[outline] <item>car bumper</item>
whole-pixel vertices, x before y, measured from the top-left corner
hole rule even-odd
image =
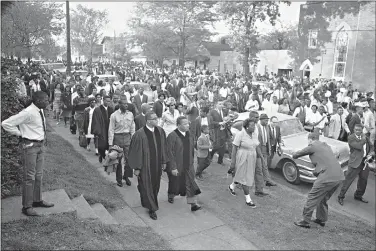
[[[318,178],[313,175],[313,170],[310,168],[306,167],[302,165],[297,165],[297,166],[299,170],[300,180],[304,182],[310,183],[314,183],[314,181]],[[347,172],[348,168],[348,166],[345,166],[341,168],[344,173]]]

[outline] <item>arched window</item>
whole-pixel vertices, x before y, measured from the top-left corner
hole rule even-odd
[[[344,80],[345,74],[346,65],[348,49],[349,36],[348,31],[347,32],[343,26],[338,32],[335,41],[334,63],[333,78],[341,80]]]

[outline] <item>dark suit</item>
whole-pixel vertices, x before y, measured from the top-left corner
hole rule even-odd
[[[268,128],[269,126],[270,138],[269,136],[270,142],[270,155],[268,159],[268,166],[270,169],[271,162],[277,149],[277,145],[280,145],[281,141],[281,136],[280,127],[278,126],[275,127],[275,131],[273,131],[273,129],[269,124]]]
[[[263,126],[259,124],[255,126],[257,131],[258,129],[258,136],[260,144],[259,146],[263,155],[265,162],[262,161],[261,158],[257,158],[255,172],[255,189],[256,193],[261,192],[263,192],[264,182],[268,182],[272,183],[271,177],[268,168],[268,163],[267,165],[268,158],[270,155],[270,135],[269,126],[265,126],[266,140],[267,141],[264,141],[263,134]]]
[[[134,120],[135,124],[135,129],[136,131],[145,126],[146,125],[146,121],[145,117],[141,112],[140,114],[136,116]]]
[[[158,118],[161,118],[164,111],[163,110],[163,103],[162,105],[161,100],[160,102],[159,100],[155,102],[153,106],[153,110],[156,114]]]
[[[138,112],[138,114],[142,113],[141,109],[141,105],[148,102],[148,96],[145,94],[144,93],[141,101],[141,96],[138,94],[134,96],[134,102]]]
[[[357,189],[353,197],[360,199],[364,194],[367,186],[367,182],[369,173],[369,166],[364,170],[364,161],[367,157],[364,157],[364,145],[366,145],[366,156],[374,151],[374,147],[366,136],[362,135],[360,140],[355,134],[351,134],[348,138],[348,142],[350,149],[350,156],[346,178],[341,189],[341,191],[338,197],[342,199],[344,198],[347,191],[350,186],[356,177],[358,175]]]
[[[213,109],[209,113],[207,117],[208,119],[209,128],[209,132],[211,140],[213,143],[213,149],[211,153],[211,159],[218,150],[218,163],[223,163],[223,158],[225,153],[226,135],[226,130],[220,130],[220,126],[219,123],[224,121],[223,120],[223,116],[225,116],[225,113],[223,109],[222,110],[222,117],[221,115],[218,111]]]
[[[341,181],[345,179],[340,165],[331,148],[326,142],[315,141],[305,148],[293,154],[294,159],[307,155],[309,155],[312,163],[315,167],[314,173],[318,173],[318,177],[308,195],[307,201],[304,207],[303,214],[304,219],[306,222],[310,222],[312,217],[313,212],[316,208],[316,218],[323,222],[327,221],[328,213],[328,206],[327,202],[340,185]]]
[[[105,151],[108,150],[109,146],[108,141],[108,131],[109,127],[110,117],[113,112],[113,110],[111,107],[107,107],[107,112],[103,105],[102,105],[94,109],[92,120],[91,133],[95,135],[98,139],[98,151],[101,157],[105,159]]]
[[[355,133],[354,132],[354,128],[356,124],[361,124],[361,120],[358,114],[354,113],[351,117],[348,124],[349,129],[351,134]]]

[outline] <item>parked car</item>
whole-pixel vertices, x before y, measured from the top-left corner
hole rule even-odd
[[[44,64],[39,65],[43,67],[48,71],[52,71],[51,70],[57,71],[64,74],[66,73],[66,66],[62,63],[48,63]]]
[[[307,146],[308,146],[308,132],[304,130],[304,129],[298,118],[293,117],[285,114],[278,113],[274,115],[278,118],[281,131],[281,135],[282,141],[281,148],[283,152],[281,156],[275,154],[272,160],[270,169],[278,168],[282,169],[283,176],[289,183],[298,184],[302,181],[312,183],[317,179],[313,174],[314,167],[310,160],[309,156],[304,156],[295,160],[292,157],[293,152],[300,150]],[[320,136],[320,141],[325,142],[331,147],[342,168],[345,173],[348,167],[349,153],[349,147],[347,143],[322,136]],[[231,131],[234,135],[242,129],[242,125],[244,120],[249,117],[249,112],[240,113],[239,116],[232,126]],[[263,113],[261,110],[260,114]]]

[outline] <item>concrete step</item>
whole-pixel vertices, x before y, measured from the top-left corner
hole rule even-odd
[[[119,224],[111,215],[105,208],[101,203],[97,203],[91,206],[95,213],[98,217],[100,221],[104,224],[108,225],[112,225]]]
[[[54,207],[48,208],[35,208],[35,211],[42,216],[53,214],[57,214],[68,213],[76,214],[76,209],[72,202],[68,196],[64,189],[59,189],[57,190],[48,191],[42,193],[42,199],[48,202],[55,203]],[[15,196],[11,197],[1,200],[1,217],[2,223],[4,223],[23,219],[27,219],[28,217],[22,214],[22,196]]]
[[[119,209],[117,210],[112,213],[111,214],[116,221],[120,223],[119,224],[127,226],[147,227],[147,226],[143,220],[129,207],[123,207],[125,208]]]
[[[95,213],[93,209],[88,203],[83,196],[84,195],[81,195],[73,199],[72,200],[72,201],[77,211],[77,217],[80,219],[98,219],[98,215]]]

